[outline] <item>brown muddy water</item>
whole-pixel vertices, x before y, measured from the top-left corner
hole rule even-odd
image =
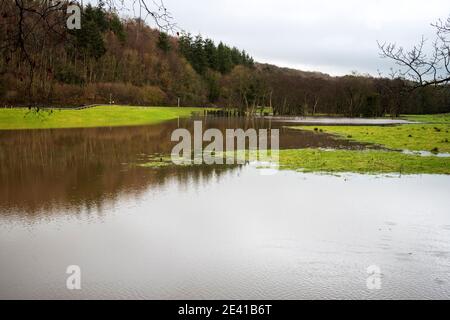
[[[170,135],[178,126],[177,120],[160,125],[139,127],[18,131],[0,131],[0,299],[38,299],[322,299],[417,299],[450,298],[450,177],[437,175],[395,176],[371,176],[347,174],[340,176],[307,174],[285,171],[269,176],[260,175],[260,170],[251,166],[197,166],[193,167],[141,168],[134,165],[146,160],[148,155],[171,151]],[[330,136],[282,128],[280,135],[280,148],[312,147],[331,148],[362,148],[366,146],[334,139]],[[205,128],[275,128],[283,125],[265,120],[225,119],[203,119]],[[66,267],[77,264],[81,269],[81,290],[70,291],[66,287]],[[368,290],[369,266],[378,266],[381,271],[381,289]],[[181,121],[180,127],[192,128],[192,119]]]

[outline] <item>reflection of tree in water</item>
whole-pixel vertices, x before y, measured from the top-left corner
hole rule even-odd
[[[195,183],[219,176],[232,168],[221,166],[220,168],[208,166],[188,167],[177,167],[154,169],[136,167],[132,164],[147,154],[164,153],[171,149],[170,134],[176,127],[177,123],[168,123],[162,126],[124,128],[106,128],[63,130],[6,131],[0,133],[0,175],[2,183],[0,185],[0,210],[33,215],[39,212],[62,210],[66,209],[77,210],[93,208],[101,209],[104,204],[113,202],[126,193],[138,197],[148,190],[161,187],[174,179],[180,184]]]
[[[170,140],[171,133],[178,127],[178,121],[172,121],[160,125],[122,128],[106,128],[6,131],[0,132],[0,210],[5,211],[12,208],[32,214],[41,211],[62,208],[100,207],[107,201],[114,200],[125,193],[132,195],[139,195],[147,190],[165,185],[171,179],[175,179],[181,184],[189,182],[196,183],[233,169],[225,166],[213,167],[209,166],[164,168],[156,169],[135,167],[134,163],[143,162],[152,154],[169,154],[174,144]],[[280,148],[328,147],[333,148],[352,148],[361,146],[341,140],[335,140],[331,136],[281,128],[282,124],[273,124],[264,119],[234,118],[203,118],[203,129],[218,128],[224,133],[226,129],[247,128],[280,128]],[[193,120],[180,120],[180,127],[187,128],[193,132]]]

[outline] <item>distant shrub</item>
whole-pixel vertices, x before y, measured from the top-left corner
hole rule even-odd
[[[159,105],[164,104],[166,97],[165,93],[159,87],[153,86],[145,86],[141,87],[130,84],[116,83],[99,83],[94,85],[96,94],[95,97],[96,103],[107,103],[111,102],[115,104],[154,105]]]
[[[85,85],[83,92],[83,97],[86,103],[89,104],[95,104],[97,101],[97,89],[96,84],[90,84],[86,86]]]
[[[18,90],[20,89],[16,87],[17,80],[12,75],[8,74],[1,76],[0,79],[0,95],[1,103],[2,105],[9,104],[15,104],[15,103],[20,96]]]
[[[83,92],[83,87],[77,85],[67,84],[62,84],[56,83],[53,87],[51,98],[52,102],[57,105],[78,105],[84,103],[83,95],[84,91]]]
[[[56,70],[55,75],[56,80],[64,84],[76,84],[80,85],[84,82],[83,78],[79,75],[77,73],[74,66],[70,65],[71,64],[67,64],[63,66],[61,66]]]
[[[4,81],[1,77],[0,80],[0,98],[3,98],[5,96],[6,92],[6,87],[4,83]]]
[[[18,91],[16,90],[7,90],[5,93],[4,97],[5,101],[11,102],[15,102],[18,96]]]
[[[98,103],[107,103],[111,102],[116,103],[120,103],[124,104],[128,103],[132,104],[136,98],[137,91],[135,87],[130,84],[116,83],[95,83],[96,89],[97,94],[96,99]]]
[[[147,105],[154,105],[152,106],[160,105],[164,104],[167,98],[165,93],[159,87],[155,86],[145,86],[140,90],[142,90],[143,98],[142,104]]]

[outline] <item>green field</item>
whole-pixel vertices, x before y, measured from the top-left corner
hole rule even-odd
[[[431,156],[410,155],[399,152],[403,150],[418,151],[427,151],[435,153],[450,153],[450,113],[441,115],[421,115],[403,116],[402,118],[424,123],[392,126],[296,126],[290,128],[315,132],[319,134],[332,134],[342,139],[375,144],[395,151],[369,150],[358,151],[354,150],[339,150],[327,151],[310,149],[281,151],[280,156],[282,168],[312,172],[346,172],[369,173],[392,173],[415,174],[427,173],[432,174],[450,174],[450,158]]]
[[[442,152],[450,152],[450,123],[448,124],[417,124],[393,126],[298,126],[292,128],[303,130],[314,131],[318,134],[327,133],[335,135],[340,138],[362,142],[377,144],[390,149],[401,150],[421,151]]]
[[[400,117],[407,120],[422,122],[431,123],[439,123],[450,124],[450,112],[446,114],[425,115],[405,115]]]
[[[302,172],[339,173],[389,174],[450,174],[450,157],[444,157],[411,155],[393,151],[367,150],[332,150],[312,149],[307,149],[279,150],[279,162],[281,170],[290,170]],[[157,155],[149,157],[148,162],[137,165],[143,167],[157,169],[165,167],[176,166],[168,155]],[[250,151],[223,152],[223,163],[226,163],[226,158],[239,156],[249,161],[250,155]],[[188,161],[187,166],[195,166],[193,163]],[[254,157],[257,157],[258,153],[254,153]]]
[[[408,155],[398,152],[368,150],[364,151],[346,150],[337,150],[329,151],[313,149],[300,149],[296,150],[280,150],[280,165],[281,169],[309,172],[340,173],[352,172],[357,173],[381,174],[388,173],[415,174],[450,174],[450,158],[432,157],[424,157],[416,155]]]
[[[156,107],[137,107],[115,106],[99,106],[86,109],[78,110],[54,110],[50,112],[46,110],[37,112],[29,110],[25,108],[5,109],[0,109],[0,130],[15,129],[39,129],[62,128],[99,127],[120,126],[131,126],[153,124],[182,117],[188,117],[194,112],[203,112],[204,109],[198,108]]]

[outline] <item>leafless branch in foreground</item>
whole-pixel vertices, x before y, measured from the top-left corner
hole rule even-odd
[[[381,53],[381,57],[391,59],[399,68],[399,76],[414,83],[414,88],[422,87],[444,85],[450,83],[450,17],[444,21],[440,20],[432,25],[436,30],[436,38],[432,43],[431,48],[426,47],[427,41],[423,36],[419,43],[412,48],[408,50],[393,43],[378,43]]]

